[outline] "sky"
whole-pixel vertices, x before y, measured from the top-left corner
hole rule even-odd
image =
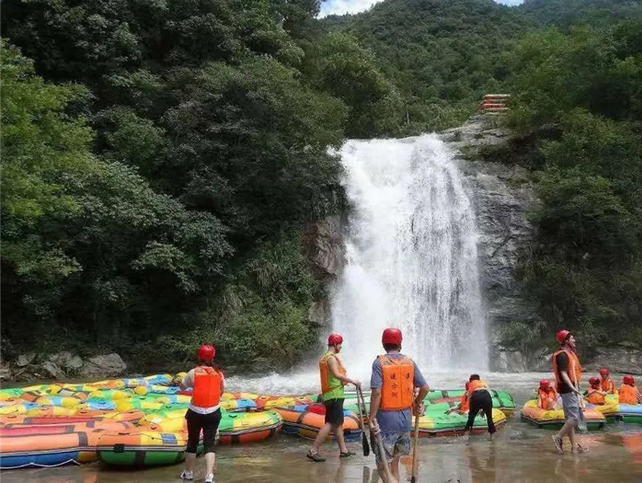
[[[326,0],[322,2],[321,9],[321,17],[334,14],[340,15],[348,13],[357,13],[368,9],[368,8],[382,0]],[[500,3],[507,5],[519,5],[524,0],[494,0]]]

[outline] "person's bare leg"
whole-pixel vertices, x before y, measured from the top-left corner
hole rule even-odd
[[[572,427],[568,435],[570,442],[572,451],[573,449],[574,451],[577,447],[576,440],[576,436],[575,429],[576,428]]]
[[[312,446],[313,453],[318,453],[320,447],[329,435],[332,429],[332,425],[330,423],[326,423],[321,429],[317,435],[314,442]]]
[[[185,453],[185,468],[186,472],[190,473],[194,471],[196,457],[196,453]]]
[[[390,467],[391,472],[393,477],[396,482],[401,481],[400,476],[399,461],[400,463],[400,456],[395,456],[392,461]]]
[[[336,425],[338,426],[333,427],[334,432],[337,443],[341,452],[345,453],[348,452],[347,446],[346,446],[345,442],[343,429],[341,425]]]
[[[216,459],[216,455],[214,452],[210,452],[205,454],[206,471],[206,475],[213,474],[214,472],[215,463]]]

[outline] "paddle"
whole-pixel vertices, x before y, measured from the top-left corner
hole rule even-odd
[[[419,427],[420,415],[418,411],[415,417],[415,421],[413,438],[413,449],[412,474],[410,482],[415,483],[417,482],[418,474],[418,466],[417,449],[417,445],[419,433]]]
[[[385,477],[386,477],[386,482],[392,482],[393,478],[390,469],[387,459],[380,432],[376,432],[374,435],[374,439],[375,439],[381,460],[383,464]],[[363,399],[363,395],[360,388],[358,388],[358,392],[360,393],[363,403],[363,407],[365,411],[365,400]],[[365,453],[365,447],[364,450]]]
[[[357,388],[357,402],[359,409],[359,416],[360,424],[362,432],[362,443],[363,455],[367,457],[370,453],[370,448],[368,440],[365,429],[365,424],[364,422],[367,416],[365,402],[360,388]]]

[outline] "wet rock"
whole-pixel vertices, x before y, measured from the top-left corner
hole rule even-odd
[[[3,362],[1,363],[0,364],[0,381],[4,381],[11,380],[13,376],[13,374],[10,365],[7,363]]]
[[[110,354],[95,356],[86,360],[80,371],[80,376],[85,377],[108,377],[121,375],[127,368],[127,366],[120,356],[114,352]]]
[[[602,367],[606,367],[612,372],[642,375],[642,351],[634,345],[623,343],[612,346],[604,346],[595,348],[591,357],[584,367],[586,370],[597,371]]]
[[[512,322],[532,324],[536,316],[536,308],[532,299],[527,293],[517,274],[521,259],[534,239],[534,229],[526,214],[537,205],[538,201],[526,170],[520,167],[472,159],[470,153],[482,146],[499,144],[509,139],[508,132],[499,127],[489,118],[477,116],[462,127],[446,131],[442,137],[461,153],[459,158],[460,168],[466,179],[466,185],[475,207],[477,228],[479,233],[478,248],[481,287],[491,332],[501,332],[501,327]],[[533,362],[531,354],[525,355],[518,351],[506,351],[498,345],[497,339],[491,348],[491,361],[501,354],[502,360],[511,362],[523,369]],[[499,367],[506,362],[498,362]],[[462,155],[465,150],[467,159]]]
[[[519,372],[517,373],[525,372],[529,370],[527,357],[520,351],[502,350],[498,350],[493,358],[491,358],[491,370],[498,372]]]
[[[38,372],[42,373],[45,377],[50,378],[58,379],[64,377],[65,375],[64,371],[56,364],[50,361],[45,361],[39,368]]]
[[[343,270],[344,264],[344,245],[342,233],[342,224],[341,217],[337,215],[333,215],[313,223],[309,223],[306,227],[304,233],[304,252],[312,267],[313,272],[318,279],[324,281],[335,280],[339,277]]]
[[[83,363],[82,359],[78,356],[71,353],[72,352],[64,351],[49,356],[47,360],[60,367],[72,371],[80,369],[82,367]]]
[[[36,354],[32,352],[30,353],[22,354],[18,356],[16,363],[17,367],[23,367],[27,366],[33,362],[35,361],[36,355]]]
[[[317,327],[331,327],[331,320],[329,303],[327,299],[323,299],[318,301],[313,302],[309,309],[307,321],[310,324]]]

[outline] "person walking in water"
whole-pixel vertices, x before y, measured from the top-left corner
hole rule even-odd
[[[338,334],[331,334],[328,338],[328,350],[319,362],[322,395],[325,407],[325,423],[317,435],[313,444],[306,456],[313,461],[320,462],[326,461],[319,453],[319,448],[332,431],[340,450],[340,458],[346,458],[356,454],[349,451],[345,443],[343,431],[344,415],[343,405],[345,397],[344,386],[350,383],[360,388],[360,382],[347,377],[345,369],[338,355],[341,351],[343,340],[342,336]]]
[[[480,411],[486,416],[489,434],[492,436],[496,431],[493,418],[493,410],[492,397],[490,393],[488,384],[480,378],[479,374],[472,374],[469,379],[468,395],[469,401],[469,408],[468,419],[465,427],[464,432],[471,432],[475,418]]]
[[[215,451],[215,438],[221,418],[221,413],[219,405],[224,389],[224,378],[222,373],[214,367],[215,348],[211,345],[202,345],[197,352],[197,366],[186,374],[180,383],[181,389],[192,388],[192,396],[190,405],[185,417],[188,431],[188,441],[185,453],[185,470],[181,473],[180,478],[189,481],[193,480],[196,455],[201,432],[203,432],[203,443],[205,456],[206,472],[205,483],[214,483]]]
[[[582,394],[579,389],[582,375],[582,369],[576,353],[576,342],[574,336],[567,330],[562,330],[557,333],[556,339],[560,345],[560,349],[554,353],[552,358],[553,372],[556,380],[557,390],[562,400],[565,423],[558,433],[552,437],[556,449],[559,454],[563,454],[563,437],[569,437],[572,451],[580,453],[588,451],[576,442],[575,430],[583,418],[582,411]]]
[[[412,359],[400,353],[402,341],[402,332],[395,328],[388,328],[383,331],[382,343],[387,354],[378,356],[373,362],[371,380],[371,395],[369,421],[373,434],[371,439],[379,474],[384,481],[384,458],[389,462],[393,481],[384,483],[396,483],[400,481],[399,462],[401,456],[410,454],[411,443],[412,415],[423,414],[423,400],[430,389],[419,369]],[[374,440],[377,436],[381,437],[385,454],[381,454]],[[418,391],[415,397],[415,391],[418,387]]]

